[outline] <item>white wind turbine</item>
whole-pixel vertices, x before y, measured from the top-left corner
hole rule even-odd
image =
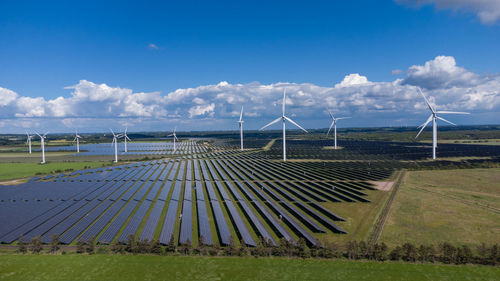
[[[115,158],[114,163],[117,163],[118,161],[118,151],[117,146],[118,138],[122,137],[122,135],[120,134],[115,134],[111,128],[110,129],[111,133],[112,131],[113,137],[112,146],[114,143],[114,148]]]
[[[332,120],[332,122],[327,133],[327,137],[328,136],[331,130],[332,126],[334,126],[334,149],[337,149],[337,120],[348,119],[352,117],[345,117],[335,118],[331,112],[327,109],[330,116]]]
[[[122,135],[124,139],[125,151],[126,152],[128,152],[127,147],[127,140],[131,141],[132,140],[128,137],[127,133],[127,129],[128,129],[127,127]]]
[[[175,127],[172,134],[170,134],[166,137],[172,136],[173,138],[173,144],[174,148],[173,149],[175,153],[176,149],[176,142],[178,139],[176,136],[176,127]]]
[[[282,121],[283,139],[283,161],[286,161],[286,124],[285,126],[286,121],[288,121],[304,131],[304,132],[308,133],[308,131],[303,128],[291,119],[286,116],[285,114],[286,94],[286,89],[285,89],[283,94],[282,111],[282,116],[269,123],[260,129],[258,130],[262,130],[269,126],[273,125],[281,120]]]
[[[243,110],[243,105],[241,108],[240,117],[238,122],[240,131],[240,148],[241,150],[245,149],[243,147],[243,125],[244,121],[242,120]]]
[[[436,111],[435,109],[430,103],[426,97],[423,93],[420,88],[417,88],[419,92],[423,97],[427,105],[431,112],[431,114],[424,124],[423,124],[417,128],[421,128],[419,132],[416,136],[415,138],[417,138],[428,124],[428,123],[432,121],[433,128],[432,143],[432,154],[433,159],[436,159],[437,136],[437,119],[448,123],[455,126],[457,125],[437,115],[438,114],[470,114],[466,112],[439,111]]]
[[[32,154],[32,140],[34,136],[35,135],[30,135],[26,130],[27,139],[27,143],[29,147],[29,154]]]
[[[35,130],[35,132],[40,138],[41,142],[42,158],[41,164],[45,164],[46,163],[45,158],[45,142],[46,136],[48,133],[47,131],[46,133],[42,135],[38,134]]]
[[[77,153],[81,152],[80,151],[79,146],[79,139],[82,138],[79,134],[78,136],[77,130],[75,128],[75,137],[73,141],[74,142],[76,142]]]

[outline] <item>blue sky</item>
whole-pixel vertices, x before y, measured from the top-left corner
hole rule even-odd
[[[230,129],[241,105],[245,103],[248,128],[255,129],[275,116],[282,90],[288,88],[290,95],[290,111],[298,122],[308,127],[326,127],[328,122],[322,108],[328,106],[340,114],[358,117],[345,122],[345,126],[384,126],[395,122],[414,125],[425,121],[426,113],[414,88],[418,86],[448,109],[460,109],[472,111],[476,117],[457,117],[453,120],[463,124],[498,123],[497,117],[500,110],[499,89],[500,4],[495,0],[468,1],[430,0],[413,1],[409,0],[388,1],[250,1],[147,1],[53,1],[49,3],[18,1],[0,1],[0,72],[0,118],[0,131],[11,132],[24,131],[25,127],[51,127],[58,131],[68,131],[73,127],[80,127],[84,130],[107,130],[108,126],[132,126],[131,130],[166,130],[178,123],[186,129]],[[349,74],[359,74],[362,83],[340,84]],[[99,129],[95,127],[95,118],[101,120]],[[436,59],[440,56],[453,59]]]

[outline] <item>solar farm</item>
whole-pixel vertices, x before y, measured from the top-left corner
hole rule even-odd
[[[288,155],[294,161],[280,162],[281,147],[280,140],[248,140],[246,150],[238,150],[236,140],[206,139],[189,139],[179,143],[175,153],[170,143],[130,143],[128,153],[161,156],[155,160],[135,162],[33,178],[24,184],[0,188],[0,236],[0,242],[6,244],[15,243],[21,236],[28,241],[40,235],[43,243],[50,243],[53,235],[58,235],[62,245],[94,240],[99,244],[126,243],[130,235],[141,241],[157,240],[162,244],[200,244],[225,246],[236,243],[254,247],[261,241],[276,247],[284,239],[296,244],[302,238],[308,246],[323,246],[320,237],[338,237],[349,233],[340,204],[370,204],[373,194],[383,192],[376,189],[376,183],[386,181],[402,168],[411,168],[415,161],[425,159],[429,154],[428,145],[402,142],[361,141],[340,141],[341,150],[326,149],[332,141],[294,139],[288,140]],[[441,144],[439,157],[490,157],[489,161],[500,162],[500,146]],[[91,153],[112,153],[109,144],[91,145]]]

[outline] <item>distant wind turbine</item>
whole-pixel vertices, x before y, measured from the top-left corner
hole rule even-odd
[[[421,128],[419,132],[416,136],[415,138],[419,138],[418,137],[429,123],[430,122],[432,121],[433,128],[432,145],[432,155],[433,159],[436,159],[437,136],[437,119],[441,120],[454,126],[456,126],[457,125],[443,118],[438,116],[438,114],[470,114],[466,112],[439,111],[436,111],[435,109],[430,103],[426,97],[423,93],[420,88],[417,88],[419,93],[422,95],[427,105],[431,112],[431,114],[425,123],[417,128]]]
[[[178,138],[176,136],[176,127],[175,127],[172,134],[170,134],[166,137],[172,136],[173,138],[174,153],[176,150],[176,140],[178,140]]]
[[[117,146],[118,138],[122,137],[122,135],[120,134],[115,134],[111,128],[110,129],[111,133],[112,131],[113,137],[112,146],[114,143],[114,152],[115,158],[114,163],[117,163],[118,161],[118,151]]]
[[[304,132],[308,133],[308,131],[303,128],[291,119],[289,118],[285,115],[286,95],[286,89],[285,89],[283,94],[282,111],[282,116],[269,123],[260,129],[258,130],[262,130],[269,126],[270,126],[280,121],[282,121],[283,139],[283,161],[286,161],[286,124],[285,126],[286,121],[288,121],[304,131]]]
[[[35,135],[30,135],[26,130],[27,139],[27,143],[29,147],[29,154],[32,154],[32,140],[34,136]]]
[[[75,128],[75,137],[73,141],[74,142],[76,142],[77,152],[78,153],[80,152],[79,145],[79,139],[82,138],[79,134],[78,136],[77,130]]]
[[[45,142],[46,136],[48,133],[47,131],[45,134],[41,135],[36,132],[35,132],[40,138],[41,142],[42,158],[41,164],[45,164],[46,163],[45,158]]]
[[[331,130],[332,126],[334,126],[334,149],[337,149],[337,120],[348,119],[352,117],[345,117],[335,118],[331,112],[327,109],[330,117],[331,117],[332,121],[332,122],[327,133],[327,137],[328,136]]]
[[[242,120],[243,110],[243,105],[241,108],[240,117],[238,122],[240,131],[240,148],[241,150],[245,149],[243,147],[243,125],[244,121]]]
[[[132,140],[128,137],[127,133],[127,129],[129,128],[126,127],[124,132],[122,136],[123,136],[124,140],[125,150],[125,152],[128,152],[127,147],[127,140],[131,141]]]

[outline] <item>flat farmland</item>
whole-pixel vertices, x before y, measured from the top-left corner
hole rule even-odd
[[[48,280],[52,281],[63,280],[274,280],[340,280],[344,281],[353,280],[413,280],[417,281],[428,280],[497,280],[500,276],[500,269],[495,267],[475,266],[459,266],[424,264],[409,264],[389,262],[369,262],[336,260],[265,258],[184,257],[135,255],[81,255],[0,255],[0,280]]]
[[[409,171],[396,197],[381,236],[381,241],[391,245],[399,244],[409,241],[416,243],[439,243],[444,241],[475,246],[482,242],[491,243],[497,243],[500,236],[500,169],[470,169],[434,171]]]

